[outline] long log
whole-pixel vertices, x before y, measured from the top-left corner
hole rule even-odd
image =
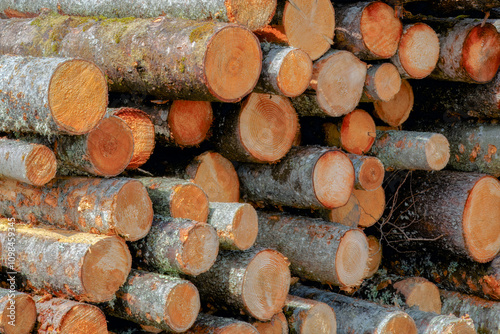
[[[79,230],[85,232],[108,234],[117,234],[130,241],[138,240],[147,234],[151,225],[153,214],[151,202],[144,186],[138,181],[126,178],[114,179],[80,178],[57,178],[43,187],[37,187],[9,180],[0,180],[0,214],[31,223],[42,223],[62,228]]]
[[[378,158],[360,155],[348,154],[348,156],[352,163],[355,170],[355,177],[356,175],[354,186],[355,189],[370,191],[378,189],[382,184],[384,177],[385,173],[384,166]]]
[[[230,318],[220,317],[215,316],[206,314],[200,314],[198,318],[192,328],[184,333],[197,334],[230,334],[234,333],[243,334],[259,334],[256,328],[248,323],[234,319]]]
[[[445,333],[468,334],[472,334],[476,333],[475,327],[473,321],[469,318],[458,318],[452,315],[441,315],[431,312],[420,311],[414,308],[411,308],[406,311],[412,318],[415,322],[418,329],[419,334]]]
[[[39,58],[5,55],[0,58],[0,122],[0,131],[33,132],[48,136],[63,133],[75,135],[87,133],[96,126],[103,117],[106,111],[107,101],[107,86],[104,75],[100,69],[91,62],[79,59],[63,58]],[[7,31],[3,31],[0,39],[4,39]]]
[[[15,291],[16,286],[12,283],[12,290],[0,288],[0,332],[8,334],[31,333],[35,325],[37,317],[37,312],[35,303],[31,296],[25,293]],[[11,283],[10,278],[7,282]]]
[[[382,63],[378,64],[368,65],[363,94],[361,98],[361,102],[384,101],[389,101],[399,92],[402,80],[397,67],[390,63]]]
[[[259,320],[264,321],[270,320],[274,314],[278,313],[284,305],[290,283],[290,271],[288,267],[288,262],[284,256],[275,250],[255,247],[247,251],[233,251],[221,252],[217,260],[210,270],[190,279],[198,287],[202,300],[213,305],[219,305],[228,312],[235,313],[241,311]]]
[[[331,307],[324,303],[295,296],[289,295],[285,303],[284,312],[288,321],[288,325],[290,330],[290,334],[310,333],[325,334],[335,334],[337,331],[337,325],[335,313]]]
[[[259,334],[289,334],[289,327],[287,320],[283,312],[279,312],[272,317],[270,321],[265,322],[259,321],[255,321],[251,323],[257,330]]]
[[[155,19],[104,19],[84,17],[69,17],[48,13],[33,19],[0,20],[0,45],[0,54],[11,53],[38,56],[54,56],[79,57],[93,62],[107,74],[110,91],[143,93],[167,99],[180,99],[200,101],[210,101],[236,102],[252,91],[259,77],[262,64],[262,56],[259,42],[255,36],[246,28],[232,24],[171,19],[163,16]]]
[[[111,300],[115,293],[124,282],[131,268],[131,258],[130,253],[124,241],[117,237],[42,228],[36,228],[20,225],[6,219],[0,219],[0,241],[2,245],[2,265],[7,272],[17,272],[16,278],[21,279],[20,286],[39,292],[46,292],[62,297],[70,297],[81,301],[100,302]],[[15,254],[8,248],[15,247]],[[8,260],[14,255],[15,261]],[[14,234],[15,242],[11,241]]]

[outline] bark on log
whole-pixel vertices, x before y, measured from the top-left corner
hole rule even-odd
[[[317,217],[324,219],[328,221],[338,223],[350,227],[358,227],[362,214],[362,209],[360,208],[358,199],[352,194],[346,204],[340,207],[329,210],[319,210]]]
[[[35,303],[31,296],[25,293],[14,291],[16,287],[14,283],[11,290],[0,288],[0,332],[7,334],[14,334],[31,333],[35,325],[37,317],[37,312]],[[11,279],[9,278],[7,283],[12,284]]]
[[[335,313],[332,308],[325,303],[290,295],[289,295],[285,303],[284,312],[288,320],[288,325],[290,330],[290,334],[314,334],[335,334],[337,331],[337,325]]]
[[[265,322],[257,321],[250,323],[255,327],[259,334],[289,334],[289,329],[287,319],[283,312],[279,312],[272,317],[270,321]]]
[[[11,140],[4,138],[0,138],[0,177],[15,180],[37,186],[42,186],[54,178],[56,173],[57,165],[56,158],[52,150],[43,145],[19,141]]]
[[[338,330],[339,333],[347,333],[360,334],[364,333],[397,334],[404,333],[413,334],[417,333],[416,325],[409,315],[394,307],[385,307],[374,303],[352,298],[331,292],[324,291],[314,288],[295,284],[290,289],[291,294],[297,296],[311,299],[325,303],[333,308],[337,318]],[[361,318],[358,314],[365,314]]]
[[[183,274],[195,276],[207,271],[215,262],[219,249],[219,244],[216,230],[208,224],[194,221],[187,219],[155,216],[151,230],[145,238],[129,245],[132,253],[137,264],[137,268],[143,269],[164,274]]]
[[[364,228],[369,227],[375,224],[382,216],[384,212],[386,206],[386,202],[385,191],[383,187],[380,187],[373,191],[369,191],[354,189],[353,192],[353,196],[357,199],[360,210],[360,219],[357,226]]]
[[[239,252],[229,251],[220,253],[217,260],[210,270],[191,279],[198,288],[203,301],[216,305],[220,305],[222,309],[229,308],[227,311],[234,313],[239,310],[259,320],[264,321],[270,320],[273,315],[281,311],[288,293],[290,282],[290,272],[288,268],[288,262],[283,255],[274,250],[253,247],[250,251]]]
[[[256,243],[260,246],[274,248],[287,257],[291,264],[290,269],[293,274],[303,278],[323,283],[346,287],[359,285],[364,277],[368,256],[368,244],[365,236],[361,231],[338,224],[332,224],[319,219],[315,219],[284,214],[278,214],[259,212],[259,232]]]
[[[296,112],[288,98],[277,95],[251,93],[240,105],[230,104],[221,105],[217,108],[213,142],[219,152],[227,158],[234,161],[262,163],[272,163],[282,158],[290,150],[299,126]]]
[[[232,203],[212,202],[208,205],[210,209],[207,223],[216,228],[219,239],[220,247],[227,250],[246,250],[254,245],[258,231],[258,220],[257,213],[253,207],[249,204],[243,203]]]
[[[369,250],[369,255],[366,273],[365,274],[365,278],[369,278],[375,274],[378,271],[382,261],[382,246],[379,239],[378,240],[375,236],[369,235],[367,238]]]
[[[107,234],[117,234],[130,241],[138,240],[147,234],[151,225],[153,214],[151,202],[144,187],[138,181],[126,178],[114,179],[80,178],[56,178],[42,188],[7,180],[0,180],[0,214],[31,223],[42,223],[62,228],[79,230],[85,232]]]
[[[402,79],[401,81],[401,76],[396,66],[390,63],[381,63],[383,64],[368,65],[363,94],[361,98],[361,102],[388,101],[392,99],[400,90]]]
[[[33,19],[0,20],[0,53],[9,53],[38,56],[73,56],[92,61],[107,74],[110,91],[143,93],[167,99],[180,99],[200,101],[211,101],[236,102],[253,90],[259,77],[262,64],[262,56],[259,41],[247,28],[231,24],[210,22],[200,22],[178,19],[170,19],[163,16],[155,19],[106,19],[83,17],[69,17],[49,13]]]
[[[107,86],[104,75],[100,69],[91,62],[79,59],[63,58],[39,58],[5,55],[0,57],[0,120],[0,131],[33,132],[48,136],[63,133],[75,135],[87,133],[95,127],[105,114],[108,101],[107,96]],[[7,32],[3,29],[0,39],[5,39]],[[10,41],[19,40],[19,36]],[[8,53],[0,51],[3,54]]]
[[[405,311],[414,319],[419,334],[446,333],[453,334],[451,333],[462,334],[475,334],[476,332],[473,321],[469,318],[460,318],[450,315],[441,315],[431,312],[425,312],[412,308]]]
[[[360,155],[348,154],[349,158],[353,164],[355,172],[355,178],[354,189],[364,190],[368,191],[372,191],[378,189],[382,184],[384,177],[385,173],[384,166],[378,158]]]
[[[102,302],[112,299],[115,293],[124,282],[131,268],[131,257],[127,246],[123,240],[114,236],[108,236],[52,229],[33,228],[14,223],[6,219],[0,219],[0,240],[3,249],[2,256],[2,262],[3,270],[9,272],[17,272],[16,278],[23,280],[19,285],[38,292],[47,292],[59,297],[70,297],[81,301]],[[8,253],[9,247],[15,247],[16,262],[12,264],[8,259],[12,252]],[[15,242],[12,246],[12,233],[14,233]]]
[[[393,98],[388,101],[376,101],[373,103],[374,109],[374,116],[380,119],[384,122],[393,127],[396,127],[404,123],[408,118],[413,108],[415,102],[412,86],[407,80],[402,80],[400,90]]]
[[[242,334],[259,334],[256,328],[248,323],[234,319],[230,318],[217,317],[212,315],[204,314],[200,314],[198,318],[192,328],[184,333],[191,334],[231,334],[235,333]]]

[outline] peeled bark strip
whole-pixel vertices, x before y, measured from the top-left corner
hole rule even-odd
[[[279,160],[290,150],[299,126],[296,112],[288,98],[276,95],[252,93],[239,105],[221,105],[217,116],[213,141],[218,151],[230,160],[246,162],[269,163]]]
[[[114,236],[108,236],[52,229],[30,227],[19,224],[14,227],[15,233],[16,262],[13,266],[8,263],[9,233],[14,232],[7,219],[0,219],[0,241],[3,246],[2,259],[2,265],[6,271],[16,271],[22,280],[22,285],[31,290],[38,292],[47,292],[59,297],[68,297],[82,301],[101,302],[111,300],[115,293],[124,282],[131,268],[131,256],[126,244],[122,239]]]
[[[414,98],[412,87],[407,80],[402,80],[400,90],[393,98],[388,101],[374,101],[374,116],[380,119],[384,122],[393,127],[396,127],[404,123],[408,118],[413,108],[415,99]]]
[[[110,179],[86,178],[56,178],[42,188],[8,180],[0,181],[0,214],[31,223],[42,223],[56,226],[61,228],[78,230],[85,232],[105,234],[117,234],[130,241],[138,240],[147,234],[151,225],[153,214],[152,203],[143,185],[139,182],[130,178]]]
[[[375,224],[382,216],[384,212],[386,205],[385,189],[382,186],[373,191],[369,191],[354,189],[353,192],[353,196],[357,199],[360,210],[360,219],[357,226],[364,228],[369,227]]]
[[[287,319],[283,312],[279,312],[272,317],[270,321],[266,322],[256,321],[251,324],[257,329],[259,334],[289,334],[289,329]]]
[[[361,99],[362,102],[381,101],[390,101],[400,90],[402,80],[397,67],[390,63],[381,63],[383,64],[371,65],[368,66],[363,95]]]
[[[335,313],[331,307],[324,303],[312,300],[289,295],[285,303],[284,312],[287,318],[290,331],[290,334],[335,334],[337,331],[337,325]]]
[[[379,1],[374,2],[362,2],[335,6],[335,13],[337,26],[335,30],[335,46],[341,49],[345,49],[352,52],[359,58],[368,60],[389,58],[395,54],[402,34],[402,24],[395,14],[393,8]]]
[[[364,277],[368,256],[368,244],[365,236],[360,230],[351,228],[338,224],[332,224],[322,220],[283,214],[276,214],[259,212],[259,233],[257,239],[257,245],[276,249],[289,259],[291,264],[290,269],[293,274],[306,279],[339,286],[358,286]]]
[[[156,214],[176,218],[184,218],[206,223],[209,211],[209,202],[207,196],[200,187],[193,183],[186,180],[176,178],[156,177],[142,177],[138,179],[146,188],[153,204],[153,209]]]
[[[375,274],[378,270],[381,264],[382,260],[382,246],[379,240],[375,236],[369,235],[371,236],[367,236],[368,245],[369,249],[369,257],[368,261],[367,270],[365,274],[365,278],[369,278]]]
[[[37,312],[35,303],[31,296],[28,294],[1,288],[0,291],[0,332],[8,334],[14,334],[31,333],[35,325],[37,317]]]
[[[87,133],[96,126],[103,117],[106,111],[107,101],[107,84],[103,73],[97,66],[88,61],[78,59],[62,58],[39,58],[5,55],[0,57],[0,120],[0,131],[35,132],[46,136],[65,133],[74,135]],[[3,31],[0,39],[4,39],[7,32]],[[20,41],[18,37],[10,42]]]
[[[184,333],[199,334],[244,334],[259,334],[258,330],[253,326],[248,323],[234,319],[230,318],[217,317],[212,315],[204,314],[200,314],[197,319],[192,328]]]
[[[221,248],[229,250],[245,250],[253,246],[257,237],[258,229],[258,220],[257,213],[251,205],[246,203],[232,203],[212,202],[209,204],[210,210],[208,218],[208,223],[216,229],[218,235]]]
[[[207,272],[191,278],[192,282],[197,286],[203,301],[216,305],[223,305],[230,312],[236,313],[240,310],[249,315],[259,320],[264,321],[270,320],[274,314],[280,312],[285,302],[290,283],[290,272],[288,268],[288,262],[282,254],[272,249],[252,248],[251,250],[240,252],[221,252],[214,265]]]
[[[426,279],[421,277],[411,277],[394,283],[394,287],[405,297],[405,302],[409,307],[418,306],[421,311],[428,312],[433,312],[439,314],[441,313],[441,301],[439,295],[439,290],[437,286]]]
[[[329,210],[319,210],[318,217],[322,218],[328,221],[338,223],[350,227],[358,227],[362,214],[359,202],[355,196],[352,193],[348,201],[345,205]]]
[[[241,164],[237,170],[244,199],[254,202],[260,202],[270,205],[282,205],[300,208],[334,208],[346,204],[352,191],[355,177],[352,164],[347,156],[338,149],[311,146],[307,147],[295,147],[278,163],[273,165],[251,164]]]
[[[409,315],[403,312],[399,308],[393,307],[386,307],[373,303],[362,300],[352,298],[331,292],[324,291],[314,288],[305,286],[298,284],[294,284],[290,289],[291,294],[297,296],[311,299],[325,303],[332,307],[337,317],[338,331],[340,333],[365,334],[363,333],[398,334],[404,333],[411,334],[417,334],[417,329],[415,324]],[[362,317],[358,316],[361,314],[365,315]]]
[[[399,170],[403,169],[414,170],[441,170],[447,165],[450,155],[449,143],[445,136],[437,133],[388,130],[390,131],[377,131],[377,138],[369,153],[379,158],[387,170]]]
[[[444,333],[455,334],[475,334],[476,332],[473,321],[469,318],[458,318],[452,315],[441,315],[431,312],[425,312],[412,308],[405,311],[413,318],[418,329],[418,333],[423,334]]]
[[[378,189],[382,184],[384,177],[385,173],[384,166],[378,158],[360,155],[352,154],[348,154],[349,158],[353,164],[355,171],[355,177],[356,175],[354,186],[355,189],[370,191]]]
[[[143,93],[167,99],[180,99],[200,101],[211,101],[236,102],[253,90],[261,72],[262,60],[260,45],[256,37],[246,28],[232,24],[171,19],[163,16],[153,19],[95,19],[87,17],[69,17],[49,13],[33,19],[0,20],[0,29],[3,33],[0,37],[0,53],[11,53],[38,56],[54,56],[77,57],[94,62],[107,74],[110,91]]]
[[[11,179],[37,186],[42,186],[51,180],[56,175],[57,163],[56,158],[52,150],[45,146],[31,143],[0,138],[0,177]]]
[[[168,331],[179,332],[184,332],[192,326],[198,315],[200,308],[200,300],[198,291],[194,285],[188,281],[180,278],[163,275],[137,270],[132,270],[125,283],[116,294],[116,298],[108,303],[102,305],[103,310],[108,314],[121,318]]]

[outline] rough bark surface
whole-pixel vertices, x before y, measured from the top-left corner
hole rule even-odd
[[[415,322],[418,329],[418,333],[426,334],[439,333],[449,333],[472,334],[476,333],[473,321],[469,318],[458,318],[452,315],[441,315],[431,312],[424,312],[415,308],[411,308],[406,311],[412,318]]]
[[[35,303],[31,296],[25,293],[15,291],[12,289],[16,287],[9,278],[8,283],[13,286],[11,290],[0,288],[0,331],[7,334],[30,333],[34,328],[37,317],[37,313]]]
[[[230,318],[217,317],[212,315],[204,314],[200,314],[198,318],[191,329],[190,329],[185,333],[198,334],[226,334],[230,333],[247,334],[259,334],[256,328],[248,323],[238,320]]]
[[[331,307],[324,303],[309,299],[301,298],[296,296],[288,295],[285,306],[283,311],[288,321],[289,330],[290,334],[310,334],[314,333],[321,334],[335,334],[337,331],[337,325],[335,313]]]

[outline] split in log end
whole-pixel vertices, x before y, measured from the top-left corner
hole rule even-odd
[[[347,114],[343,119],[340,133],[341,145],[347,152],[360,155],[364,154],[370,150],[375,140],[376,134],[376,127],[373,118],[365,110],[357,109]]]
[[[360,208],[361,216],[358,226],[364,228],[369,227],[375,224],[382,216],[385,209],[385,192],[383,187],[380,187],[373,191],[369,191],[354,189],[353,194],[357,198]]]
[[[399,334],[403,333],[412,334],[417,334],[417,328],[415,323],[411,317],[405,313],[401,312],[395,312],[394,314],[386,319],[380,323],[375,333],[388,334]]]
[[[365,274],[365,278],[368,278],[374,275],[378,270],[382,260],[382,246],[379,240],[375,237],[370,235],[371,236],[367,236],[368,245],[369,249],[369,257],[368,261],[367,270]]]
[[[414,97],[412,87],[407,80],[402,80],[399,92],[389,101],[375,101],[374,104],[375,112],[376,116],[386,123],[391,126],[396,127],[404,123],[408,118],[414,104]]]
[[[276,10],[277,4],[277,0],[259,0],[255,1],[241,0],[230,0],[225,2],[229,22],[233,22],[245,26],[253,31],[262,28],[271,22]]]
[[[313,65],[311,59],[307,53],[300,49],[294,49],[287,54],[283,60],[277,79],[277,84],[282,94],[288,97],[296,97],[303,93],[308,87],[312,77]]]
[[[78,303],[66,314],[59,328],[61,333],[85,333],[106,334],[108,333],[107,326],[107,321],[103,312],[98,308],[94,306],[82,303]],[[105,282],[106,277],[100,278]]]
[[[191,228],[190,228],[186,235],[182,237],[183,241],[182,253],[177,255],[178,260],[183,268],[183,272],[189,275],[196,276],[209,270],[215,262],[219,251],[219,240],[215,228],[205,223],[197,223]],[[180,231],[181,235],[186,232]]]
[[[181,184],[176,187],[171,197],[170,208],[170,215],[174,218],[185,218],[200,222],[206,222],[208,217],[209,209],[209,202],[207,196],[200,187],[194,184]]]
[[[444,168],[448,163],[450,156],[449,142],[446,137],[441,134],[432,135],[425,145],[425,152],[428,165],[431,170],[440,170]]]
[[[3,329],[3,333],[10,334],[20,334],[31,333],[35,325],[37,318],[37,314],[36,305],[33,299],[29,295],[25,294],[14,295],[13,297],[15,308],[15,319],[12,326],[12,317],[9,317],[11,310],[8,309],[10,303],[8,302],[1,317],[3,317],[1,321]]]
[[[344,286],[355,286],[360,285],[365,276],[369,255],[368,241],[364,233],[354,228],[353,230],[347,231],[341,239],[335,257],[335,268],[338,281]]]
[[[441,307],[442,307],[439,290],[437,286],[426,279],[421,277],[411,277],[394,283],[394,288],[405,296],[405,302],[409,307],[416,306],[418,307],[420,311],[438,313],[436,314],[441,314]]]
[[[40,186],[44,185],[55,177],[56,172],[57,168],[57,163],[55,155],[52,150],[47,147],[43,145],[38,145],[34,144],[34,147],[25,159],[26,171],[26,177],[32,184],[36,186]]]
[[[172,103],[168,117],[168,123],[174,142],[180,146],[194,146],[199,144],[206,139],[213,120],[213,112],[210,102],[204,101],[197,101],[175,100]]]
[[[201,304],[200,303],[200,297],[197,289],[190,281],[185,283],[176,285],[169,294],[166,307],[166,315],[168,315],[168,324],[171,329],[176,332],[183,332],[190,328],[194,323],[199,313]]]
[[[479,83],[485,83],[491,81],[496,74],[500,65],[500,35],[493,24],[486,23],[484,26],[478,25],[470,30],[463,45],[461,62],[465,70],[470,77],[470,78]]]
[[[382,163],[378,158],[372,157],[366,157],[363,162],[360,168],[358,176],[358,182],[360,187],[364,190],[368,191],[372,191],[378,189],[382,185],[385,173],[384,165]]]
[[[375,69],[373,74],[370,78],[370,68],[368,71],[364,91],[368,98],[375,100],[389,101],[399,92],[401,85],[401,76],[396,66],[390,63],[385,63],[378,65],[374,65]]]
[[[246,204],[241,206],[235,216],[233,223],[232,231],[234,243],[236,247],[240,250],[244,250],[248,249],[253,246],[256,240],[258,233],[258,218],[256,210],[249,204]]]

